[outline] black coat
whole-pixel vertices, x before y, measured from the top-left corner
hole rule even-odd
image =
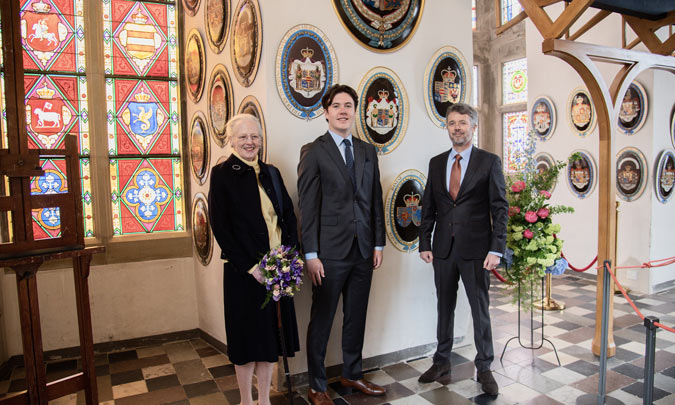
[[[264,309],[260,308],[266,296],[265,287],[257,282],[248,272],[270,249],[267,227],[262,215],[259,191],[254,169],[232,155],[229,159],[212,168],[209,195],[209,212],[211,227],[222,252],[221,257],[229,262],[224,264],[224,285],[225,319],[229,358],[235,364],[243,364],[253,361],[275,362],[281,354],[277,325],[276,305],[272,300]],[[260,161],[260,182],[275,208],[282,236],[282,244],[297,247],[298,243],[296,219],[293,208],[293,204],[279,175],[280,187],[283,200],[283,213],[280,208],[269,171],[277,169]],[[287,352],[290,356],[300,349],[293,300],[284,297],[281,302]]]

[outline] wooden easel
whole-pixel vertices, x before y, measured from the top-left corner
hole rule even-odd
[[[93,342],[88,287],[88,279],[92,254],[104,252],[104,247],[85,247],[80,186],[79,157],[76,136],[66,135],[65,148],[51,149],[29,149],[26,125],[26,115],[20,20],[20,1],[0,1],[0,15],[3,22],[3,49],[7,122],[7,133],[0,135],[0,241],[0,268],[5,267],[14,271],[16,275],[25,370],[28,390],[1,398],[0,404],[46,404],[51,400],[84,389],[87,404],[98,404],[97,385],[94,365]],[[47,383],[42,341],[38,299],[37,272],[45,261],[72,258],[74,274],[79,331],[83,371],[55,382]],[[54,194],[34,194],[31,190],[31,178],[45,176],[40,163],[40,158],[64,160],[67,187]],[[36,239],[33,230],[33,211],[46,208],[59,209],[59,231],[55,237]],[[6,212],[11,212],[11,221],[7,220]]]

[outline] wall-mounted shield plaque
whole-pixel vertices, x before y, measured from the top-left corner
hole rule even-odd
[[[200,185],[205,183],[209,168],[210,154],[207,122],[203,113],[199,111],[193,115],[190,128],[190,152],[192,172]]]
[[[207,200],[204,194],[200,192],[195,194],[192,205],[192,220],[193,242],[196,253],[199,260],[202,265],[207,266],[211,259],[213,248],[213,240],[209,220]]]
[[[675,146],[675,110],[674,110],[671,117],[671,130],[670,128],[671,136],[671,141],[673,145],[674,148]]]
[[[389,190],[385,204],[385,217],[388,238],[397,249],[404,252],[411,252],[417,249],[419,244],[419,236],[422,214],[421,199],[423,195],[426,182],[426,177],[420,172],[413,169],[409,169],[398,175]]]
[[[406,132],[409,113],[409,107],[407,94],[399,77],[392,71],[384,67],[377,67],[370,70],[362,80],[357,91],[359,99],[358,107],[357,132],[359,137],[374,145],[380,154],[387,154],[394,150],[401,142]]]
[[[263,161],[263,162],[267,162],[267,142],[266,129],[265,122],[261,107],[257,99],[253,95],[249,95],[243,99],[238,109],[237,114],[243,113],[252,115],[259,119],[261,126],[262,132],[262,136],[261,147],[259,153],[259,159]]]
[[[276,82],[279,95],[287,109],[294,115],[299,118],[308,120],[313,119],[323,114],[321,99],[329,87],[338,82],[338,64],[334,49],[323,32],[313,25],[297,25],[289,30],[282,39],[278,49],[276,61]]]
[[[642,126],[646,120],[648,109],[648,101],[646,93],[642,85],[634,80],[629,86],[624,95],[619,112],[618,127],[625,133],[631,135],[638,131]]]
[[[205,52],[203,39],[197,29],[192,29],[189,34],[187,39],[185,55],[186,65],[186,77],[188,93],[193,102],[198,102],[201,97],[204,87],[206,70]]]
[[[465,103],[469,100],[471,83],[467,62],[459,50],[453,47],[448,46],[440,49],[433,55],[426,69],[424,79],[424,98],[427,111],[434,124],[441,128],[446,128],[446,110],[452,104],[459,102]]]
[[[392,52],[404,46],[413,36],[421,17],[424,6],[424,0],[332,0],[334,8],[345,28],[358,43],[370,50],[378,52]]]
[[[648,176],[648,169],[647,162],[642,152],[635,148],[628,147],[623,149],[617,154],[616,167],[616,185],[619,197],[627,201],[632,201],[638,199],[642,194],[646,187]]]
[[[554,166],[556,162],[550,154],[544,152],[540,152],[534,156],[534,161],[535,169],[539,174],[549,169]],[[553,182],[551,187],[548,191],[552,193],[557,183],[557,180]]]
[[[660,202],[665,203],[673,196],[673,189],[675,186],[675,153],[671,150],[665,150],[661,152],[657,161],[655,172],[655,189],[657,197]]]
[[[182,2],[186,14],[190,16],[194,16],[197,12],[200,4],[200,0],[183,0]]]
[[[568,119],[572,129],[580,136],[584,137],[590,134],[595,128],[597,120],[596,113],[592,104],[590,94],[584,89],[578,88],[573,91],[568,100],[567,109]]]
[[[231,83],[228,73],[224,65],[220,64],[215,66],[211,76],[208,93],[209,122],[211,126],[213,139],[220,147],[224,147],[226,140],[226,124],[232,115],[233,105],[233,95]]]
[[[207,38],[210,47],[214,53],[218,54],[223,50],[227,42],[228,30],[230,15],[230,4],[229,0],[205,0],[204,24]]]
[[[567,166],[567,179],[568,185],[571,191],[580,198],[585,198],[591,194],[595,186],[597,169],[594,161],[590,153],[582,150],[576,150],[571,154],[579,153],[580,158]]]
[[[548,97],[540,96],[534,101],[530,117],[532,128],[540,140],[544,141],[550,138],[556,126],[556,113],[554,104]]]
[[[233,24],[230,51],[234,75],[242,86],[249,87],[255,79],[259,64],[262,45],[262,28],[260,10],[259,5],[257,0],[240,0],[234,12]]]

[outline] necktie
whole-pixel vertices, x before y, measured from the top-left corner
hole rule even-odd
[[[460,160],[463,158],[458,153],[455,157],[455,161],[453,164],[451,172],[449,188],[450,195],[454,201],[457,196],[458,192],[460,188],[461,176],[461,169]]]
[[[351,143],[349,139],[345,139],[341,142],[345,145],[345,163],[349,172],[353,187],[356,188],[356,184],[354,164],[354,159],[353,154],[351,148]]]

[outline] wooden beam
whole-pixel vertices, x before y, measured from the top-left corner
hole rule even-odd
[[[660,40],[654,31],[663,26],[675,22],[675,12],[670,12],[666,18],[653,22],[639,18],[630,16],[625,16],[626,21],[644,44],[653,53],[663,55],[671,55],[675,49],[675,40],[673,40],[674,36],[670,35],[668,39],[664,42]]]
[[[605,10],[600,10],[585,24],[577,31],[568,38],[568,39],[573,41],[577,39],[612,13]]]
[[[638,45],[638,44],[642,42],[642,41],[639,37],[635,39],[630,43],[625,46],[624,45],[624,49],[631,49]]]
[[[544,38],[549,39],[560,38],[578,19],[592,3],[594,0],[573,0],[554,22],[543,9],[543,7],[539,5],[537,0],[519,0],[528,15]]]
[[[520,22],[526,19],[527,18],[527,14],[523,11],[521,12],[506,23],[497,27],[496,34],[499,35],[508,30]]]

